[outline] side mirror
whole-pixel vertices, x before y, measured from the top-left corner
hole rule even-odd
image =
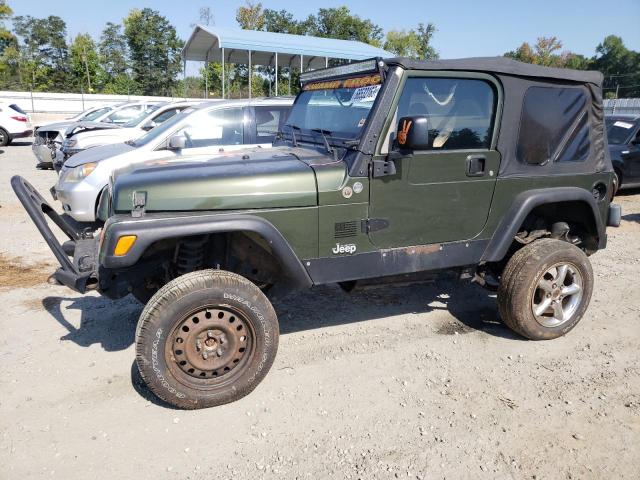
[[[396,141],[398,146],[401,150],[426,150],[431,148],[429,141],[428,118],[425,116],[409,116],[400,118],[398,125]]]
[[[186,148],[186,137],[182,135],[175,135],[169,138],[168,147],[169,150],[181,150],[185,148]]]
[[[640,137],[636,137],[636,138],[630,141],[631,145],[637,146],[640,145]]]
[[[142,128],[143,130],[148,131],[156,127],[157,126],[156,122],[152,121],[151,121],[142,126]]]

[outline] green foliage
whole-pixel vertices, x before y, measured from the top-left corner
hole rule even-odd
[[[183,43],[178,37],[175,29],[164,16],[149,8],[145,8],[141,10],[133,9],[124,20],[124,33],[128,46],[133,79],[141,93],[147,95],[167,95],[177,87],[177,75],[182,70],[180,53]]]
[[[70,66],[72,81],[75,87],[81,91],[89,93],[94,93],[97,89],[100,83],[104,78],[104,74],[95,42],[89,34],[78,34],[74,40],[70,47]]]
[[[618,97],[640,97],[640,52],[630,50],[624,45],[623,41],[620,37],[613,35],[608,35],[596,48],[596,55],[592,61],[592,68],[599,70],[605,75],[605,92],[615,95],[617,91]]]
[[[615,98],[617,93],[619,97],[640,97],[640,52],[629,50],[624,44],[622,38],[614,35],[608,35],[596,48],[596,55],[590,58],[568,51],[562,51],[562,43],[555,37],[540,37],[532,48],[526,41],[514,51],[507,52],[505,56],[521,61],[546,66],[584,70],[590,69],[602,72],[604,76],[604,82],[603,86],[606,98]]]
[[[310,15],[302,24],[302,28],[307,35],[322,37],[327,37],[339,39],[359,41],[376,46],[381,46],[383,35],[382,28],[367,19],[362,19],[358,16],[351,13],[348,7],[344,6],[336,8],[320,8],[317,15]]]
[[[431,45],[431,41],[436,29],[434,24],[430,23],[426,25],[420,23],[417,29],[407,30],[392,30],[387,33],[384,49],[397,55],[403,57],[425,60],[435,59],[439,58],[438,54]]]
[[[29,16],[19,16],[13,18],[14,32],[21,41],[19,45],[20,53],[17,59],[19,75],[24,87],[42,91],[67,91],[69,87],[68,76],[69,72],[68,49],[66,42],[66,23],[59,16],[50,16],[46,18],[40,19]]]

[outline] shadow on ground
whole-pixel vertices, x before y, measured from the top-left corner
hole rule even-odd
[[[141,305],[130,296],[117,302],[104,297],[88,296],[81,296],[77,297],[45,297],[42,302],[44,308],[69,332],[60,338],[64,341],[71,341],[82,347],[88,347],[95,344],[100,344],[105,351],[118,351],[126,349],[133,344],[137,319],[142,309]],[[69,318],[72,310],[80,310],[80,320],[78,327]]]
[[[520,339],[499,322],[494,295],[474,285],[450,280],[440,280],[434,283],[408,286],[388,286],[348,293],[333,285],[317,287],[311,290],[297,293],[274,305],[279,318],[281,335],[325,327],[349,324],[410,313],[420,314],[435,311],[449,311],[453,318],[444,324],[439,320],[433,324],[434,332],[442,334],[466,333],[477,330],[499,337]],[[85,347],[99,343],[105,351],[118,351],[128,348],[134,341],[136,323],[143,306],[130,296],[117,301],[95,296],[79,296],[75,297],[47,297],[42,301],[44,308],[69,332],[60,339]],[[73,310],[80,310],[80,321],[78,327],[68,318]]]
[[[622,215],[622,220],[632,222],[640,222],[640,213],[635,213],[633,214]]]
[[[348,293],[334,285],[318,287],[292,295],[274,305],[279,317],[281,334],[287,334],[331,326],[348,324],[411,313],[420,314],[435,311],[448,311],[452,316],[443,321],[440,317],[430,322],[435,334],[448,335],[469,333],[478,330],[493,336],[519,340],[523,340],[503,326],[499,320],[494,295],[474,285],[443,278],[433,283],[408,286],[388,286]],[[44,308],[69,332],[60,338],[86,348],[97,343],[107,352],[125,350],[134,343],[136,323],[143,307],[131,297],[115,301],[103,297],[89,296],[73,297],[47,297],[42,301]],[[131,367],[131,384],[140,396],[157,405],[166,408],[175,408],[158,399],[148,389],[141,378],[134,360]],[[79,326],[67,317],[72,310],[80,310]]]

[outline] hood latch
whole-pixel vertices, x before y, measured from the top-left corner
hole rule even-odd
[[[133,208],[131,212],[132,217],[137,218],[144,216],[146,203],[147,192],[142,192],[134,191],[133,196]]]

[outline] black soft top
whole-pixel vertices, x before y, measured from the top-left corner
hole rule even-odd
[[[597,71],[584,71],[561,68],[552,68],[520,62],[506,57],[480,57],[456,59],[422,61],[401,57],[384,59],[386,65],[393,66],[397,65],[406,69],[417,70],[449,70],[454,71],[459,70],[492,73],[499,73],[513,76],[528,77],[542,79],[553,79],[591,84],[597,87],[602,87],[603,75]]]

